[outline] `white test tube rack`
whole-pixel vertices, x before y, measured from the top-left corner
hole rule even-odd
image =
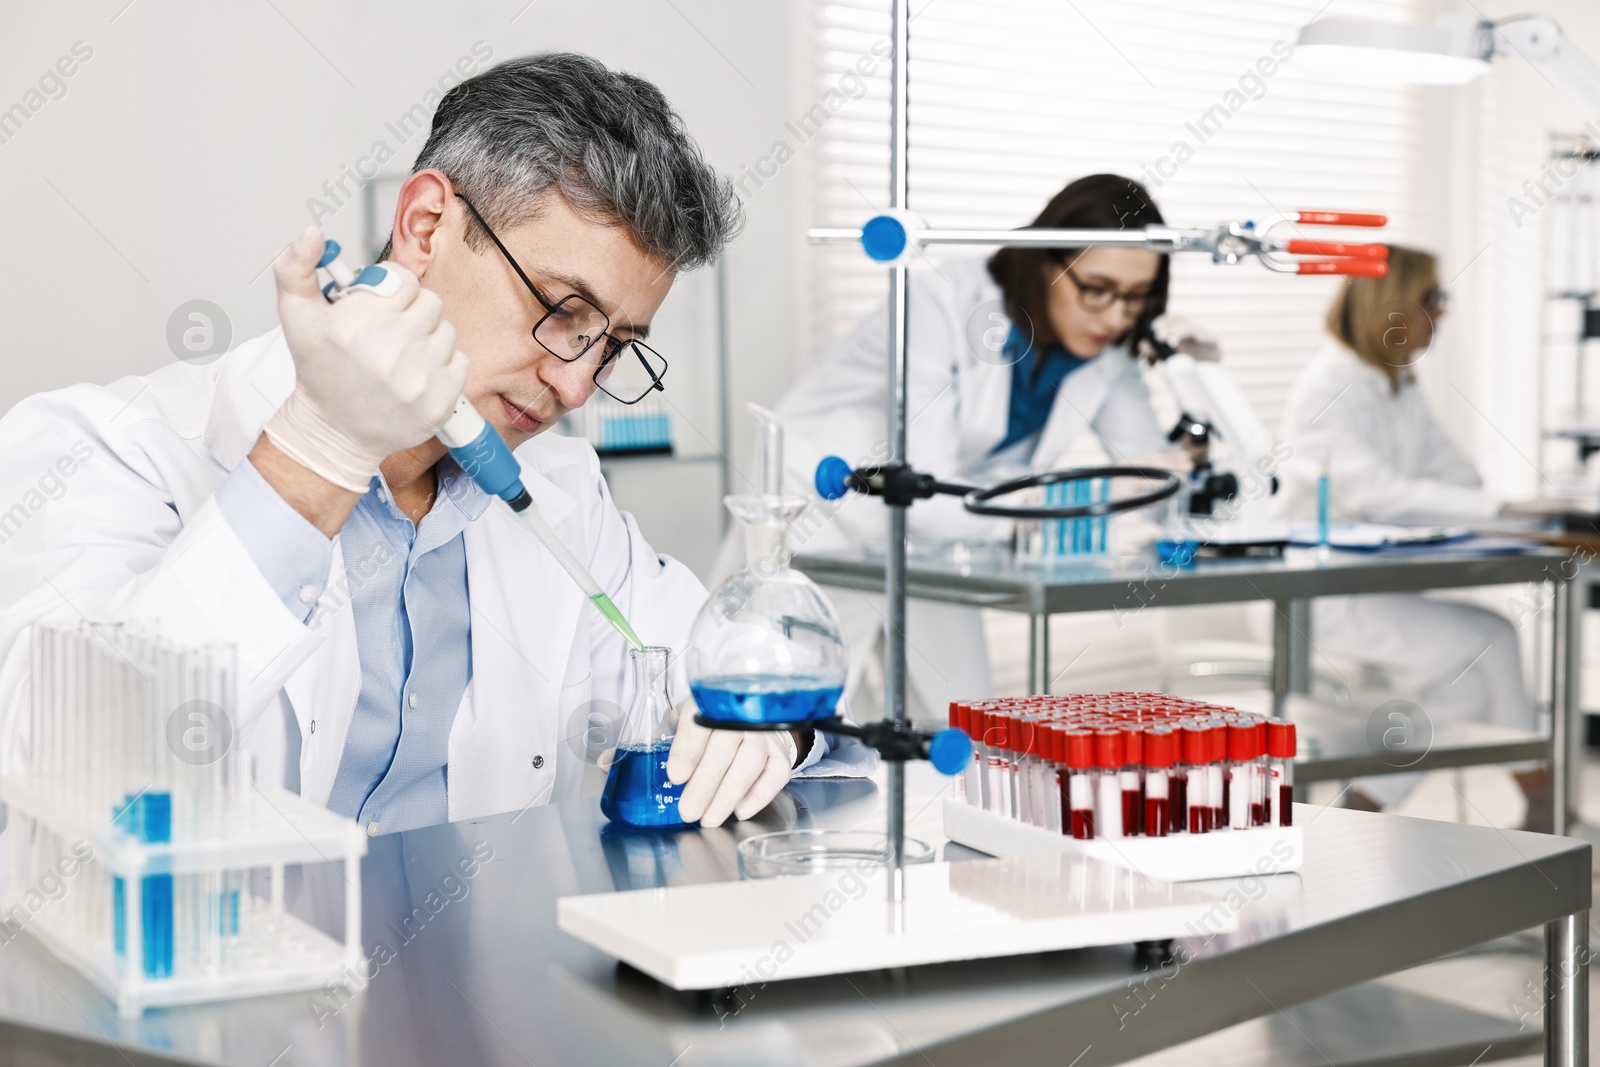
[[[198,710],[230,717],[235,709],[232,648],[182,649],[140,627],[35,627],[30,632],[32,654],[29,758],[26,772],[0,776],[0,799],[9,811],[0,874],[0,943],[26,933],[93,982],[116,1004],[120,1016],[135,1017],[145,1009],[315,988],[341,981],[361,963],[361,860],[367,839],[357,823],[284,790],[254,783],[242,752],[180,756],[169,743],[171,715]],[[284,871],[295,864],[339,862],[345,883],[344,936],[342,941],[285,911]]]

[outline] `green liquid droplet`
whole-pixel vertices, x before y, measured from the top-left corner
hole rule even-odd
[[[620,611],[606,593],[602,592],[590,597],[591,601],[618,632],[636,649],[642,649],[644,646]]]

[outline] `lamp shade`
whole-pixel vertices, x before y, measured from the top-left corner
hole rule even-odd
[[[1434,25],[1424,26],[1350,19],[1322,19],[1304,26],[1300,31],[1294,57],[1309,69],[1338,76],[1340,80],[1438,85],[1465,84],[1490,70],[1492,24],[1460,16],[1441,16]]]

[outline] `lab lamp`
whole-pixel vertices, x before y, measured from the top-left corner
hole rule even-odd
[[[1515,55],[1553,69],[1595,107],[1600,107],[1600,66],[1566,37],[1552,17],[1535,14],[1514,16],[1498,21],[1457,14],[1444,14],[1431,25],[1420,26],[1353,19],[1325,19],[1312,22],[1300,30],[1295,54],[1310,68],[1335,73],[1347,79],[1437,85],[1466,84],[1488,71],[1494,58]]]

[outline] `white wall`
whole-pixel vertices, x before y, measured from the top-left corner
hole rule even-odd
[[[1519,498],[1553,491],[1555,484],[1539,476],[1538,392],[1544,256],[1550,213],[1515,219],[1507,200],[1529,201],[1522,183],[1539,179],[1550,152],[1552,134],[1576,135],[1587,121],[1600,124],[1600,109],[1592,108],[1553,71],[1514,56],[1496,60],[1493,71],[1466,88],[1439,89],[1440,145],[1447,165],[1441,178],[1440,207],[1444,220],[1441,270],[1454,299],[1441,331],[1438,351],[1429,355],[1420,375],[1423,386],[1454,435],[1475,457],[1493,491]],[[1542,0],[1531,9],[1556,17],[1569,40],[1592,56],[1600,57],[1600,7],[1587,0]],[[1442,8],[1497,19],[1530,10],[1514,0],[1474,0],[1474,4],[1446,2]],[[1555,405],[1570,405],[1569,377],[1545,383]],[[1549,457],[1571,457],[1570,447],[1551,446]]]
[[[152,370],[175,357],[166,340],[168,320],[187,300],[206,299],[221,307],[238,341],[275,324],[269,260],[311,217],[313,197],[335,210],[320,220],[331,237],[359,248],[363,208],[348,172],[381,141],[395,157],[383,170],[403,174],[426,134],[402,137],[389,128],[460,62],[469,70],[527,52],[574,48],[658,82],[714,165],[732,174],[764,153],[791,108],[795,64],[789,5],[717,0],[613,0],[557,5],[544,0],[462,4],[408,0],[322,4],[301,0],[240,4],[107,0],[83,5],[9,5],[0,25],[0,108],[43,102],[0,147],[0,195],[10,207],[0,281],[9,355],[0,385],[0,411],[34,391]],[[746,397],[772,401],[789,379],[793,359],[792,178],[782,174],[752,197],[748,227],[729,254],[735,410]],[[657,321],[682,452],[711,457],[718,452],[711,273],[683,278]],[[704,569],[711,559],[702,524],[678,525],[677,514],[717,509],[717,491],[701,470],[688,477],[693,508],[678,507],[673,478],[637,478],[633,506],[658,546]],[[79,41],[89,54],[53,99],[25,94]],[[750,452],[742,424],[737,460]],[[323,190],[344,176],[348,193]]]

